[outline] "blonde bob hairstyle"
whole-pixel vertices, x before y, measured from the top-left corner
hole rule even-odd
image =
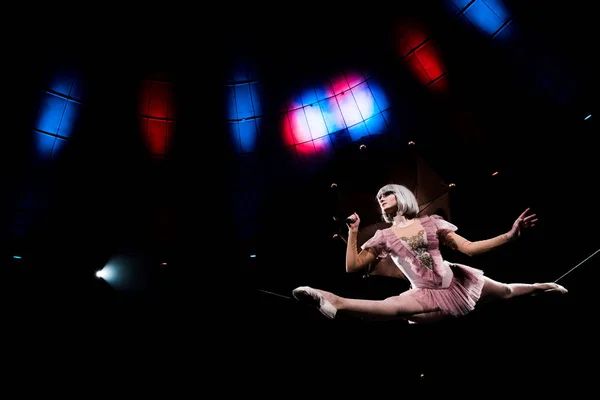
[[[383,220],[389,223],[393,222],[394,215],[403,215],[407,218],[411,219],[417,216],[419,211],[419,206],[416,198],[412,191],[403,185],[393,184],[388,184],[380,188],[376,196],[377,202],[383,196],[392,193],[395,195],[397,203],[397,214],[389,214],[382,211],[382,216]]]

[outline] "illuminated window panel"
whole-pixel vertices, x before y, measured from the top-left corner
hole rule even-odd
[[[396,48],[398,49],[400,56],[404,58],[408,68],[419,82],[433,91],[440,92],[447,90],[446,79],[447,70],[440,51],[436,43],[428,37],[427,33],[418,21],[404,21],[399,23],[396,29],[397,41]]]
[[[405,58],[406,63],[413,74],[418,81],[425,86],[429,86],[433,89],[445,89],[445,86],[438,86],[432,84],[441,79],[446,73],[445,65],[441,61],[441,57],[437,48],[433,42],[428,41]]]
[[[76,77],[70,77],[63,74],[56,74],[50,81],[46,89],[42,91],[37,117],[36,116],[33,129],[34,143],[34,150],[37,160],[44,161],[55,159],[61,152],[68,140],[75,132],[83,107],[81,99],[83,90],[79,81]]]
[[[149,153],[152,158],[156,160],[163,160],[168,158],[168,154],[171,147],[176,128],[176,120],[177,116],[175,107],[173,83],[169,82],[144,79],[141,83],[138,105],[137,115],[142,136],[144,139]]]
[[[364,122],[360,122],[348,128],[349,134],[353,141],[357,141],[366,136],[368,136],[368,131],[365,123]]]
[[[257,150],[264,116],[261,95],[262,89],[256,73],[250,69],[247,65],[241,66],[241,64],[231,70],[231,75],[225,87],[226,105],[226,122],[228,123],[231,142],[235,153],[238,154],[244,154],[253,152]]]
[[[396,28],[397,43],[396,47],[401,57],[406,57],[429,40],[429,38],[423,27],[415,21],[401,21]]]
[[[39,160],[49,160],[55,157],[60,153],[66,143],[66,141],[56,135],[49,134],[38,130],[34,131],[35,143],[35,152]]]
[[[449,83],[448,82],[448,75],[446,74],[441,76],[435,80],[431,82],[428,86],[433,92],[447,92],[448,90]]]
[[[561,70],[560,61],[533,48],[531,43],[523,39],[517,42],[514,38],[523,36],[508,9],[501,0],[480,0],[472,1],[455,0],[446,2],[449,9],[467,23],[477,28],[479,32],[492,37],[495,43],[505,44],[504,51],[525,74],[525,79],[534,83],[540,93],[554,102],[563,105],[569,104],[576,90],[566,72]]]
[[[339,106],[336,97],[331,97],[331,98],[323,100],[319,102],[319,106],[322,112],[324,122],[328,132],[335,133],[342,130],[346,128],[346,126]],[[285,143],[294,144],[289,142]]]
[[[372,97],[373,101],[373,117],[379,112],[386,116],[385,119],[390,123],[391,104],[382,86],[376,80],[370,79],[368,82],[368,86],[371,92]],[[382,127],[378,127],[376,132],[375,130],[369,131],[373,134],[378,134],[383,132]],[[376,113],[375,110],[380,110]],[[363,105],[360,103],[359,107]]]
[[[490,37],[497,35],[507,23],[511,20],[512,16],[502,0],[478,0],[472,1],[464,0],[447,0],[445,3],[450,12],[457,16],[465,22],[476,28],[480,33]],[[504,32],[503,38],[507,38],[510,31]]]
[[[165,160],[172,141],[175,129],[175,121],[137,116],[140,123],[140,129],[144,136],[145,142],[149,153],[153,159],[160,160]]]
[[[259,120],[255,119],[240,121],[228,121],[230,134],[233,139],[232,141],[234,148],[234,152],[237,154],[243,154],[252,152],[256,150],[259,133]]]
[[[384,130],[380,128],[383,126],[387,126],[388,123],[386,118],[388,118],[391,116],[389,114],[379,113],[367,119],[365,119],[364,123],[366,127],[367,132],[371,135],[376,135],[384,133]]]
[[[314,87],[315,96],[319,101],[331,98],[335,95],[334,91],[330,81],[329,80],[325,80],[325,81],[318,85]]]
[[[307,128],[306,132],[310,132],[311,139],[318,139],[328,135],[328,131],[322,113],[321,109],[317,106],[310,106],[304,108],[304,113],[306,117],[307,124]]]
[[[348,127],[359,123],[363,120],[363,116],[361,115],[360,110],[357,103],[357,100],[353,93],[349,90],[336,95],[336,99],[341,111],[345,123]],[[368,107],[369,105],[365,106]]]
[[[30,154],[32,163],[44,167],[40,169],[31,169],[32,174],[21,176],[15,189],[8,197],[11,205],[10,230],[12,237],[24,240],[30,232],[43,217],[43,213],[48,210],[49,198],[51,188],[47,186],[46,175],[52,169],[45,169],[60,158],[69,142],[78,132],[81,116],[84,106],[83,101],[85,89],[78,71],[60,68],[50,72],[39,94],[37,107],[32,121]]]
[[[310,142],[301,143],[295,146],[295,147],[300,163],[305,163],[309,162],[315,158],[316,154],[316,150],[313,141],[308,141]]]
[[[389,115],[384,117],[383,112],[389,108],[390,104],[384,91],[374,79],[370,79],[359,73],[354,72],[338,76],[321,83],[317,86],[303,89],[294,94],[285,105],[280,124],[280,136],[284,146],[293,148],[300,163],[308,165],[313,161],[326,160],[335,148],[357,141],[366,136],[377,135],[387,132],[389,124]]]

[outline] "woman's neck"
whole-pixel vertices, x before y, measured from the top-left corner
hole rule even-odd
[[[399,227],[402,228],[407,227],[413,224],[415,220],[406,218],[404,215],[399,215],[397,214],[393,219],[393,223],[392,221],[393,226]]]

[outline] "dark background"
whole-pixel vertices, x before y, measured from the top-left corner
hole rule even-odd
[[[378,276],[366,278],[344,273],[345,244],[331,235],[345,231],[331,219],[333,214],[358,211],[365,225],[376,223],[376,203],[359,207],[331,198],[331,182],[342,182],[341,194],[375,194],[383,178],[378,176],[382,160],[393,160],[407,143],[391,134],[365,140],[368,150],[342,149],[328,168],[313,174],[296,173],[261,187],[262,199],[252,220],[238,220],[236,179],[243,158],[233,153],[224,128],[223,87],[229,65],[242,56],[251,58],[260,71],[268,105],[274,108],[287,90],[350,66],[376,71],[390,92],[398,115],[409,115],[410,136],[417,142],[416,150],[446,183],[457,183],[450,191],[452,220],[463,236],[475,241],[505,233],[522,210],[530,206],[541,222],[518,242],[476,258],[446,251],[447,259],[484,269],[493,279],[508,282],[554,281],[598,250],[595,198],[597,175],[594,116],[597,75],[592,13],[581,4],[505,2],[518,24],[521,39],[505,46],[475,33],[436,2],[391,6],[376,2],[354,7],[319,7],[289,4],[285,10],[247,4],[197,11],[181,6],[114,14],[109,9],[65,21],[65,14],[51,10],[17,19],[5,52],[5,156],[2,163],[3,223],[10,220],[13,196],[23,179],[34,179],[48,203],[25,242],[3,228],[5,354],[16,383],[53,382],[59,389],[69,381],[92,388],[111,375],[130,387],[199,393],[216,384],[221,395],[232,393],[283,396],[305,389],[304,395],[355,393],[357,389],[379,397],[400,395],[404,391],[494,393],[517,394],[517,386],[536,391],[567,389],[574,395],[593,387],[593,363],[597,356],[593,271],[599,260],[594,256],[560,280],[570,294],[522,299],[483,307],[462,320],[430,326],[410,326],[402,321],[376,324],[345,319],[330,321],[290,299],[294,286],[309,285],[363,298],[384,298],[407,288],[406,281]],[[55,65],[72,65],[83,71],[89,101],[81,125],[61,161],[49,170],[28,162],[29,133],[39,91]],[[178,129],[170,159],[158,168],[150,162],[132,132],[131,110],[135,108],[136,78],[157,74],[177,83]],[[434,96],[414,80],[394,50],[394,26],[399,17],[421,19],[442,49],[452,83],[445,96]],[[92,274],[121,250],[147,271],[148,289],[122,295]],[[158,203],[171,213],[168,236],[157,245],[149,217]],[[255,224],[250,240],[237,234],[242,223]],[[256,155],[272,162],[279,156],[271,148]],[[567,102],[557,101],[564,86],[573,88]],[[20,262],[11,258],[15,251],[27,255]],[[167,269],[156,267],[162,259],[170,261]]]

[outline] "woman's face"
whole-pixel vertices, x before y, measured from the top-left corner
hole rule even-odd
[[[396,213],[397,209],[397,201],[396,197],[394,193],[390,191],[386,191],[378,197],[379,204],[383,212],[390,214]]]

